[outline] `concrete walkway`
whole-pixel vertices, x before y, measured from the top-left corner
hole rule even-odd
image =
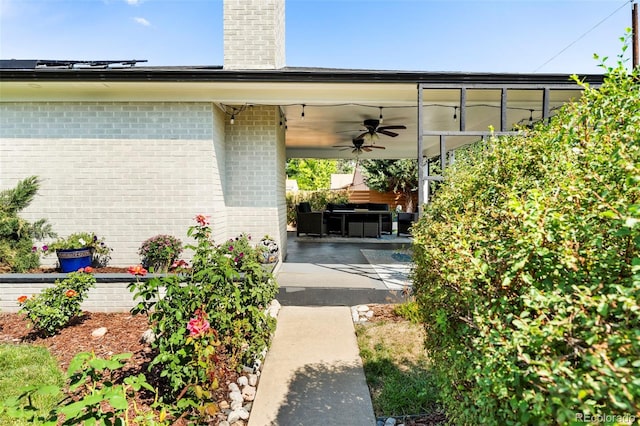
[[[342,306],[316,307],[283,306],[280,311],[274,339],[264,363],[256,396],[249,420],[249,426],[264,426],[269,425],[290,426],[294,425],[313,426],[327,425],[372,426],[376,424],[374,413],[359,354],[350,308]]]

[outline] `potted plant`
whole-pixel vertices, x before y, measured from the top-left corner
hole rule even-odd
[[[60,238],[42,248],[46,254],[56,253],[59,263],[62,272],[73,272],[88,266],[93,266],[97,267],[106,266],[110,258],[110,253],[112,249],[107,246],[102,238],[97,237],[94,233],[86,232],[82,232],[72,234],[65,238]]]
[[[261,263],[273,263],[277,262],[279,255],[279,247],[276,241],[270,235],[265,235],[260,241],[259,247],[261,248],[262,252],[262,256]]]
[[[171,265],[176,261],[182,252],[183,248],[181,240],[173,236],[160,234],[150,238],[143,242],[137,253],[141,256],[143,267],[155,273],[166,273]]]

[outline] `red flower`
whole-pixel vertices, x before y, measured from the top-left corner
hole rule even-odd
[[[77,296],[78,293],[75,291],[71,289],[70,289],[66,291],[65,294],[66,297],[71,298]]]
[[[93,273],[94,269],[90,266],[82,268],[79,268],[77,272],[82,273]]]
[[[133,275],[140,276],[144,276],[147,274],[147,270],[140,265],[134,265],[136,266],[131,266],[128,268],[128,272]]]
[[[17,299],[18,303],[22,304],[26,302],[28,298],[26,295],[23,295],[21,296]]]
[[[200,215],[198,215],[195,217],[196,223],[197,221],[200,226],[205,226],[209,224],[209,220],[210,216]]]

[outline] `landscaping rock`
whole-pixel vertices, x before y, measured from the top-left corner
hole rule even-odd
[[[107,328],[105,327],[101,327],[92,331],[91,335],[95,338],[102,337],[107,333]]]
[[[258,381],[258,375],[256,374],[249,374],[248,379],[248,384],[251,386],[256,386]]]
[[[243,387],[248,385],[248,378],[245,376],[240,376],[237,381],[237,383],[239,387]]]
[[[244,401],[253,401],[255,398],[256,392],[256,388],[252,386],[246,385],[248,386],[244,386],[242,390],[242,394]]]
[[[142,343],[148,344],[150,345],[151,344],[155,341],[156,337],[152,329],[148,329],[142,334],[141,339],[140,339]]]

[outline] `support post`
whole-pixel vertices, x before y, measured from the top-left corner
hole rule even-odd
[[[446,136],[442,135],[440,137],[440,160],[441,172],[441,176],[444,176],[444,172],[446,165]]]
[[[466,98],[467,93],[466,88],[462,87],[460,91],[460,115],[459,130],[462,132],[466,130]]]
[[[501,133],[506,131],[507,119],[507,89],[502,87],[501,92],[501,97],[500,106],[501,110],[500,123],[500,129]]]
[[[632,9],[632,44],[633,46],[632,51],[633,56],[632,61],[633,65],[633,69],[637,68],[639,64],[639,57],[638,32],[638,4],[634,2]]]
[[[425,183],[429,184],[425,179],[423,167],[423,132],[423,88],[421,84],[418,84],[418,93],[417,100],[418,104],[417,113],[417,151],[418,185],[418,205],[417,207],[418,217],[422,217],[423,207],[423,203],[425,203],[425,194],[424,187]]]

